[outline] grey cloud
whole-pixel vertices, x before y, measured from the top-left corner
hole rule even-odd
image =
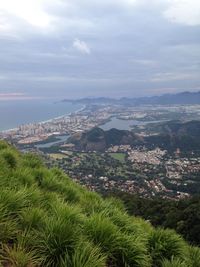
[[[15,17],[9,17],[9,23],[14,25],[15,31],[0,32],[0,93],[4,90],[27,93],[31,95],[40,95],[63,96],[70,95],[76,97],[108,94],[116,96],[129,95],[150,95],[156,92],[166,91],[194,90],[200,86],[200,78],[196,75],[199,71],[200,53],[200,29],[199,25],[191,26],[185,24],[173,23],[164,17],[163,13],[167,8],[167,0],[159,1],[155,0],[148,1],[142,0],[139,5],[138,0],[132,2],[127,1],[91,1],[70,0],[66,1],[51,1],[44,10],[50,14],[54,19],[46,29],[32,26],[23,20]]]

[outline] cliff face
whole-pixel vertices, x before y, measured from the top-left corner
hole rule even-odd
[[[21,267],[112,267],[155,267],[180,266],[195,267],[199,266],[200,252],[199,248],[189,247],[182,238],[173,231],[153,228],[150,223],[139,218],[129,216],[120,200],[111,198],[103,199],[96,193],[88,191],[72,181],[60,169],[47,169],[37,156],[30,154],[22,154],[4,142],[0,142],[0,264],[4,267],[10,266]],[[181,265],[175,264],[181,261]]]

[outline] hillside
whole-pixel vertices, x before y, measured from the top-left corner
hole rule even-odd
[[[195,196],[177,201],[155,197],[148,199],[142,198],[137,195],[127,193],[115,190],[115,191],[105,193],[108,195],[118,197],[122,200],[126,207],[129,214],[136,216],[140,216],[145,219],[150,221],[154,226],[161,226],[165,228],[167,227],[175,230],[183,236],[188,241],[193,244],[200,245],[200,217],[197,211],[199,210],[200,204],[200,195]]]
[[[133,133],[133,132],[126,130],[111,129],[107,131],[105,131],[100,128],[94,128],[86,132],[85,132],[81,134],[75,135],[68,139],[68,142],[74,144],[76,149],[80,150],[89,151],[103,151],[112,145],[119,145],[136,144],[140,142],[140,138]]]
[[[149,124],[147,127],[148,131],[157,133],[149,136],[143,137],[137,134],[132,131],[124,130],[112,129],[105,131],[100,128],[94,128],[88,131],[81,134],[75,135],[68,139],[68,143],[72,143],[75,145],[75,149],[79,150],[88,151],[104,151],[108,148],[113,145],[129,145],[133,146],[138,145],[144,145],[150,148],[155,147],[159,147],[168,150],[173,151],[179,148],[184,151],[193,150],[200,150],[200,121],[191,121],[187,122],[175,121],[170,121],[158,124]]]
[[[200,148],[200,138],[199,140],[200,132],[200,121],[191,121],[187,122],[175,121],[170,121],[168,122],[162,123],[159,125],[153,125],[148,127],[152,128],[151,127],[158,132],[158,135],[155,135],[145,138],[145,140],[149,145],[153,144],[160,147],[164,149],[175,150],[178,148],[185,151],[190,150],[199,150]]]
[[[181,237],[173,231],[153,228],[150,223],[139,218],[129,216],[120,201],[112,198],[104,200],[96,193],[90,192],[73,182],[58,169],[47,169],[36,155],[26,154],[21,154],[7,143],[0,142],[0,241],[1,245],[0,254],[0,264],[4,267],[73,267],[130,267],[134,266],[149,267],[198,267],[200,260],[200,248],[189,246]]]

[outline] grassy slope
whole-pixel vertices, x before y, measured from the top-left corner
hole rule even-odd
[[[42,266],[63,267],[128,267],[137,266],[146,267],[150,266],[159,267],[198,267],[200,262],[200,248],[191,247],[178,235],[172,230],[155,229],[147,222],[139,218],[129,216],[120,201],[113,199],[103,200],[98,194],[88,191],[73,182],[58,169],[47,170],[36,156],[28,154],[22,155],[4,142],[0,142],[0,261],[0,265],[7,267],[13,266],[18,267],[38,267]]]
[[[125,153],[109,153],[109,155],[115,159],[116,159],[122,162],[125,162]]]

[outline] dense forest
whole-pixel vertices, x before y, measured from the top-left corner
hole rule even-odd
[[[184,199],[177,201],[158,198],[149,199],[145,199],[138,196],[118,191],[109,193],[109,195],[115,196],[120,198],[124,203],[126,207],[129,214],[136,216],[140,216],[149,221],[155,226],[161,226],[165,228],[170,228],[174,229],[183,236],[187,240],[192,244],[200,245],[200,196],[198,195],[190,198]]]
[[[4,267],[99,267],[151,267],[198,267],[200,262],[200,248],[190,245],[179,235],[173,230],[153,227],[149,222],[137,217],[128,215],[124,206],[121,201],[111,197],[104,199],[96,193],[87,191],[86,189],[75,183],[61,171],[55,168],[47,169],[38,157],[30,153],[22,154],[5,142],[0,142],[0,260],[0,264]]]

